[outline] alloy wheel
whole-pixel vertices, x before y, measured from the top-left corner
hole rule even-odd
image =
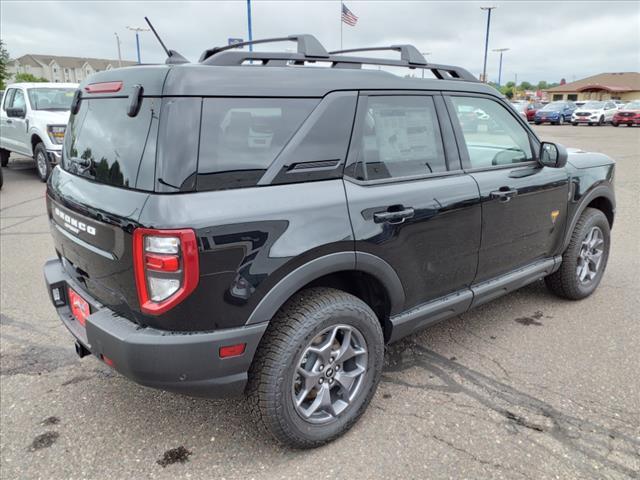
[[[581,283],[588,283],[594,280],[598,274],[604,252],[605,245],[603,231],[598,227],[594,225],[589,231],[582,242],[577,264],[576,271],[578,279]]]
[[[36,165],[41,178],[46,178],[47,174],[47,160],[44,154],[40,151],[36,154]]]
[[[367,372],[368,351],[364,337],[358,329],[351,325],[340,324],[329,327],[316,336],[304,350],[296,363],[297,367],[294,376],[291,391],[295,409],[302,419],[312,424],[323,424],[330,423],[354,401],[359,393]]]

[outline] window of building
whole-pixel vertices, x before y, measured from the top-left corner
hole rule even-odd
[[[370,96],[366,98],[366,113],[359,119],[361,135],[354,145],[356,162],[355,177],[360,180],[371,180],[412,177],[447,171],[447,167],[433,99],[428,96]]]
[[[563,94],[553,94],[552,100],[555,101],[563,100]]]
[[[567,96],[567,100],[570,101],[577,101],[578,97],[578,95],[576,94],[568,94]]]
[[[529,136],[525,129],[503,105],[490,99],[473,97],[451,97],[463,133],[469,156],[471,168],[484,168],[494,166],[511,164],[533,160],[533,156]]]

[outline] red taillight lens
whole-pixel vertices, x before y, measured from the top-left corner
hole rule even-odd
[[[133,232],[133,249],[135,277],[141,311],[148,314],[157,315],[165,312],[184,300],[197,287],[199,276],[198,248],[194,231],[189,229],[179,230],[158,230],[139,228]]]
[[[111,82],[105,82],[88,84],[84,88],[87,93],[114,93],[118,92],[122,89],[123,85],[123,81],[115,81]]]

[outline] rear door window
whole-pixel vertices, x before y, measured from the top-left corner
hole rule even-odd
[[[361,137],[355,140],[354,149],[357,156],[356,165],[356,178],[362,180],[399,179],[448,171],[443,148],[439,126],[433,99],[428,96],[365,96],[366,106],[363,116],[359,118]]]
[[[319,103],[319,99],[281,98],[274,99],[258,98],[207,98],[203,102],[197,186],[197,190],[214,190],[254,186],[314,108]]]

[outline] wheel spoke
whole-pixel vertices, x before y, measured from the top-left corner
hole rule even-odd
[[[354,370],[348,371],[341,371],[336,374],[335,379],[338,383],[345,391],[347,393],[349,393],[354,383],[365,371],[364,367],[358,366]]]
[[[584,281],[588,273],[588,262],[583,262],[579,275],[579,277],[580,281]]]
[[[327,337],[321,344],[317,345],[313,345],[309,347],[307,351],[315,354],[326,364],[328,363],[331,357],[333,344],[335,340],[338,331],[338,327],[335,327],[327,336]]]

